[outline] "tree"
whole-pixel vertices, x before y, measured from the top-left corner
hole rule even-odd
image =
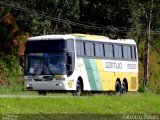
[[[92,0],[82,0],[80,3],[80,21],[84,21],[84,22],[89,24],[90,25],[95,25],[95,27],[89,28],[82,28],[81,32],[82,31],[87,31],[100,34],[104,34],[111,37],[119,37],[123,38],[128,37],[128,33],[129,33],[132,27],[133,23],[133,12],[131,4],[132,0],[122,0],[124,1],[116,0],[109,1],[103,0],[99,1],[99,0],[94,1]],[[83,30],[84,29],[86,30]]]
[[[146,13],[147,22],[148,24],[147,29],[148,29],[146,33],[147,36],[146,41],[147,39],[146,44],[146,56],[144,66],[145,69],[144,74],[144,85],[146,86],[149,76],[149,59],[150,45],[150,38],[151,40],[150,36],[150,32],[152,19],[152,15],[153,3],[154,5],[153,0],[150,0],[150,6],[148,16]]]

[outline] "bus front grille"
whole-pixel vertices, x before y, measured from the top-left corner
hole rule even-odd
[[[49,77],[48,77],[44,77],[40,79],[33,79],[36,81],[52,81],[54,79]]]

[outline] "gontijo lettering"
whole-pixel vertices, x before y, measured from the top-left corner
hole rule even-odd
[[[106,68],[121,69],[122,69],[122,63],[110,62],[106,62],[105,64]]]

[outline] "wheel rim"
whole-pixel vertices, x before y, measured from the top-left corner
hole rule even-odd
[[[122,86],[122,93],[125,93],[126,91],[126,85],[123,81]]]
[[[119,82],[116,82],[115,90],[116,94],[120,94],[120,86]]]
[[[79,81],[77,82],[76,91],[77,95],[80,96],[82,91],[81,89],[81,85]]]

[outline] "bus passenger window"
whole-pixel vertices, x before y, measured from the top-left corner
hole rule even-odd
[[[68,39],[70,40],[67,40],[67,50],[74,51],[74,43],[72,39]]]
[[[128,59],[131,59],[132,58],[131,47],[132,46],[128,46],[128,51],[127,49],[128,55]]]
[[[118,54],[120,59],[122,59],[123,58],[122,47],[121,45],[118,45]]]
[[[123,47],[123,51],[124,59],[127,59],[127,46],[124,45]]]
[[[132,46],[132,59],[136,59],[136,47],[134,46]]]
[[[110,57],[110,53],[109,55],[110,51],[108,43],[107,45],[106,43],[104,47],[105,51],[105,57]]]
[[[80,42],[76,42],[76,51],[77,55],[81,55],[80,44]]]
[[[131,50],[131,46],[124,45],[123,48],[123,54],[125,59],[131,59],[131,53],[132,55]]]
[[[104,53],[103,44],[96,43],[95,46],[95,51],[96,57],[104,57]]]
[[[88,43],[90,42],[86,43],[85,44],[86,55],[89,57],[93,57],[94,55],[94,44],[92,43]]]
[[[100,57],[104,57],[104,53],[103,44],[100,44],[100,50],[99,48],[100,52]]]
[[[119,54],[117,53],[119,53],[118,46],[116,45],[114,45],[114,52],[115,58],[119,58]]]
[[[84,46],[83,42],[76,42],[76,47],[77,55],[80,56],[84,56]]]
[[[105,57],[109,58],[113,58],[114,55],[113,50],[114,52],[113,45],[109,44],[105,44],[104,48],[105,46]]]

